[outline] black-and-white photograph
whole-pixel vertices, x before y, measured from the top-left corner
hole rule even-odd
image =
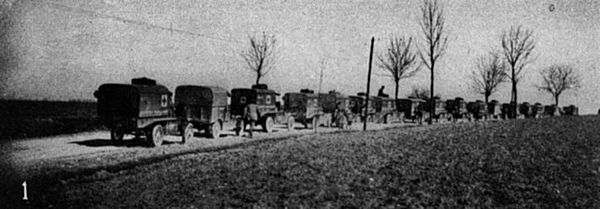
[[[596,0],[186,0],[2,0],[0,4],[0,208],[149,208],[172,209],[228,208],[600,208],[600,1]]]

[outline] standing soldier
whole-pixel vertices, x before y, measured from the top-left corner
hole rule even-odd
[[[249,138],[252,138],[253,134],[254,127],[256,122],[257,121],[259,116],[258,109],[257,105],[253,102],[249,102],[249,103],[244,110],[244,120],[246,120],[246,124],[248,124],[250,125],[249,134]]]

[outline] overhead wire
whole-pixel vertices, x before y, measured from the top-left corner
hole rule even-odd
[[[138,20],[128,19],[123,17],[112,15],[104,14],[94,11],[86,9],[73,7],[58,3],[50,1],[37,1],[40,3],[52,6],[63,10],[87,15],[98,18],[108,19],[134,25],[146,27],[151,29],[155,29],[163,31],[182,34],[191,36],[204,38],[219,41],[224,42],[245,43],[235,39],[227,38],[217,37],[187,30],[170,27],[163,26],[159,25]]]

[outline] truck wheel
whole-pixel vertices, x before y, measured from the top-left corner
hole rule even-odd
[[[213,139],[218,139],[220,136],[221,130],[221,126],[219,122],[214,122],[212,126],[210,132]]]
[[[294,129],[295,123],[295,121],[294,117],[290,116],[287,121],[287,127],[288,131],[293,131]]]
[[[193,125],[192,123],[188,123],[185,127],[182,132],[182,144],[185,144],[190,142],[193,137]]]
[[[148,140],[149,138],[150,145],[154,147],[162,145],[163,141],[163,127],[160,125],[158,124],[154,126],[149,134]]]
[[[272,117],[267,117],[263,125],[264,131],[268,133],[271,133],[273,130],[274,125]]]
[[[237,136],[241,136],[243,134],[245,126],[244,121],[245,120],[238,119],[236,122],[236,126],[235,131]]]
[[[113,128],[110,133],[111,135],[111,141],[115,143],[123,140],[124,136],[124,131],[122,129],[118,128]]]

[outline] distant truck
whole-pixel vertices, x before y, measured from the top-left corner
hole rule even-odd
[[[304,89],[299,92],[292,92],[284,94],[283,98],[284,102],[284,106],[283,110],[285,113],[289,121],[292,119],[303,124],[305,128],[308,128],[308,124],[312,124],[312,128],[315,129],[320,125],[324,125],[328,127],[331,125],[332,118],[330,113],[325,113],[322,108],[320,104],[319,95],[308,89]]]
[[[287,115],[280,109],[279,102],[277,102],[276,97],[280,94],[270,89],[264,84],[259,84],[257,85],[253,85],[252,88],[236,88],[231,91],[231,117],[237,121],[235,130],[237,135],[241,135],[246,126],[246,122],[244,118],[243,119],[245,107],[250,103],[255,103],[258,107],[259,117],[257,124],[261,125],[264,131],[268,133],[273,131],[275,123],[286,124],[288,130],[293,130],[295,122],[294,118]]]
[[[492,101],[488,103],[488,114],[490,117],[491,118],[496,119],[500,119],[502,114],[501,108],[501,104],[496,100],[492,100]]]
[[[361,92],[356,95],[353,95],[349,96],[350,100],[350,108],[351,112],[355,115],[358,115],[357,119],[360,119],[360,123],[367,119],[367,122],[373,122],[374,116],[376,112],[374,106],[373,97],[369,97],[368,107],[366,107],[366,94]],[[365,108],[366,110],[366,116],[365,113]],[[357,121],[359,120],[355,121],[353,122],[359,122]]]
[[[478,120],[486,118],[488,114],[488,108],[486,103],[480,100],[476,100],[476,101],[467,103],[467,109],[474,119]]]
[[[534,117],[533,111],[533,107],[529,102],[526,102],[519,104],[518,109],[519,113],[525,118],[530,118]]]
[[[400,120],[407,119],[412,120],[412,122],[418,122],[420,125],[423,121],[423,117],[424,113],[423,107],[424,107],[425,100],[420,99],[416,98],[401,98],[403,99],[398,99],[397,104],[397,110],[402,113],[404,118]]]
[[[517,107],[516,116],[514,110],[515,106],[514,103],[510,102],[512,103],[503,103],[501,107],[502,114],[502,118],[505,119],[513,119],[522,118],[523,116],[522,111],[519,111],[522,109],[521,104],[518,104]]]
[[[402,118],[401,114],[398,110],[397,112],[396,104],[395,100],[393,98],[378,96],[377,97],[373,97],[373,101],[375,111],[374,118],[375,122],[378,123],[383,123],[388,124],[394,121],[398,121]]]
[[[545,105],[544,108],[544,115],[549,117],[553,116],[557,116],[563,111],[560,108],[555,105]]]
[[[433,115],[433,119],[435,119],[437,123],[441,119],[443,120],[441,121],[447,120],[451,120],[451,116],[448,113],[446,107],[446,101],[442,100],[438,97],[434,97],[434,100],[429,100],[425,101],[423,111],[427,112],[429,116],[430,114],[431,116],[430,110],[431,112],[431,107],[433,104],[435,111],[435,115]]]
[[[579,110],[577,106],[573,105],[571,105],[563,107],[564,116],[565,115],[575,116],[579,115],[578,109]]]
[[[534,118],[539,118],[544,117],[544,111],[545,113],[544,107],[545,106],[540,103],[535,103],[532,107],[532,113]]]
[[[448,112],[452,117],[452,118],[455,122],[458,119],[466,119],[470,121],[472,120],[472,115],[467,109],[467,105],[463,98],[459,97],[457,97],[453,100],[447,100],[446,103],[446,108]]]
[[[173,110],[172,93],[165,87],[156,83],[156,81],[148,78],[133,78],[131,84],[104,84],[100,86],[98,90],[94,92],[94,96],[98,99],[97,106],[98,115],[103,125],[110,129],[110,134],[112,142],[118,142],[123,140],[125,134],[135,134],[137,139],[140,135],[145,135],[148,143],[152,146],[160,146],[163,142],[163,136],[167,134],[172,135],[182,134],[182,129],[180,121],[176,116]]]
[[[328,113],[332,115],[332,119],[336,126],[341,128],[345,128],[353,122],[358,120],[359,115],[352,113],[351,108],[351,102],[350,97],[335,91],[331,91],[328,93],[320,93],[319,96],[320,105],[325,113]],[[337,113],[340,115],[335,115],[337,110]],[[344,124],[337,124],[342,123]]]
[[[205,133],[215,139],[219,138],[223,128],[223,124],[229,121],[229,113],[227,101],[228,97],[228,92],[224,88],[211,86],[182,85],[177,87],[175,91],[175,103],[176,115],[182,120],[183,134],[183,140],[184,142],[192,138],[194,128],[205,131]]]

